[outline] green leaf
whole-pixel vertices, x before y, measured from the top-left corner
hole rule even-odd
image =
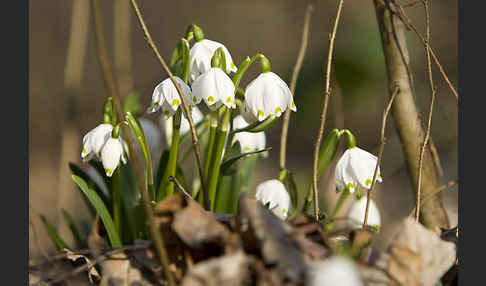
[[[81,249],[83,246],[83,240],[81,234],[75,224],[74,221],[70,215],[65,209],[61,209],[62,214],[65,222],[71,231],[76,245],[77,249]]]
[[[53,226],[47,222],[47,220],[44,215],[40,215],[41,220],[49,236],[53,242],[56,246],[58,250],[61,250],[65,248],[69,248],[67,245],[61,238],[57,233],[57,232]]]
[[[156,174],[156,178],[154,186],[155,191],[156,190],[164,190],[164,188],[160,188],[160,185],[162,181],[164,173],[168,163],[170,152],[168,149],[165,149],[162,153],[161,157],[160,157],[158,169]],[[156,198],[160,195],[156,194],[155,193],[155,198]]]
[[[297,209],[298,203],[298,189],[293,174],[294,173],[289,170],[287,170],[287,175],[285,179],[285,183],[287,191],[288,191],[291,198],[292,203],[293,213],[295,213]]]
[[[111,201],[109,197],[109,194],[105,194],[105,193],[98,184],[95,183],[87,173],[74,163],[69,162],[69,167],[72,173],[73,174],[83,179],[87,184],[91,188],[96,192],[103,202],[107,207],[110,212],[112,208]],[[104,170],[101,165],[102,170],[101,176],[105,179],[105,183],[110,180],[110,184],[105,184],[109,187],[111,184],[111,180],[106,176]],[[92,206],[92,205],[88,203],[89,209],[95,217],[95,211]],[[94,162],[92,159],[89,163]],[[93,166],[96,164],[94,163],[91,165]],[[86,200],[86,197],[82,197]],[[97,167],[94,168],[98,170]],[[96,162],[98,163],[100,164],[102,163]]]
[[[261,121],[257,121],[247,126],[248,127],[233,130],[231,133],[248,132],[254,133],[258,132],[265,131],[270,128],[278,122],[279,118],[274,115],[269,115],[265,120]]]
[[[146,232],[146,216],[143,207],[141,195],[133,169],[129,160],[126,164],[120,164],[120,179],[122,208],[124,221],[121,223],[126,226],[127,224],[132,241],[125,241],[132,244],[135,239],[143,239],[144,237],[139,235]]]
[[[242,153],[233,157],[231,157],[225,161],[221,164],[221,173],[223,173],[224,174],[228,168],[238,160],[249,155],[256,154],[263,152],[268,151],[272,149],[272,147],[267,147],[265,148],[260,150],[244,153]]]
[[[112,219],[105,205],[99,195],[91,188],[87,184],[81,177],[72,174],[72,178],[79,187],[85,196],[89,199],[91,203],[94,207],[99,215],[107,232],[110,243],[113,248],[118,248],[122,246],[121,242]]]

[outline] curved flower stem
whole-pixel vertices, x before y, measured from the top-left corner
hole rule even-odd
[[[210,132],[209,139],[208,143],[206,147],[206,154],[204,160],[205,160],[204,165],[204,175],[209,181],[208,175],[210,166],[211,166],[212,155],[214,150],[214,145],[216,137],[216,134],[218,126],[218,111],[216,110],[217,111],[212,111],[209,116],[210,116]]]
[[[226,139],[226,135],[228,132],[228,125],[231,115],[231,109],[224,107],[222,108],[226,108],[220,129],[218,133],[218,138],[216,148],[214,153],[213,151],[211,172],[209,175],[209,182],[210,211],[214,211],[217,187],[221,163],[221,159]]]
[[[133,154],[130,159],[140,190],[143,201],[146,214],[152,237],[157,253],[166,275],[169,286],[176,286],[173,274],[170,270],[169,265],[169,259],[162,234],[159,230],[154,218],[154,215],[147,189],[144,183],[143,176],[135,149],[132,138],[130,136],[126,136],[125,141],[126,139],[129,150],[129,154]],[[104,51],[104,43],[102,33],[102,27],[101,18],[99,12],[99,0],[92,0],[92,7],[94,16],[95,28],[95,32],[97,40],[98,56],[104,74],[111,74],[111,71],[108,65],[103,65],[102,62],[107,62],[106,54]],[[107,87],[109,91],[109,96],[113,95],[117,116],[123,119],[123,111],[120,97],[113,80],[113,76],[109,75],[104,75],[105,77]],[[125,134],[129,134],[129,130],[126,125],[122,125]]]
[[[113,207],[112,211],[113,213],[113,219],[116,231],[117,231],[120,238],[122,237],[121,220],[121,202],[120,191],[121,187],[120,182],[121,178],[120,177],[120,172],[121,164],[119,163],[112,176],[112,181],[111,185],[112,189],[112,194],[111,192]]]
[[[394,100],[399,91],[398,85],[396,85],[393,93],[385,109],[382,117],[381,136],[381,142],[376,164],[372,181],[369,191],[367,193],[367,197],[365,215],[363,223],[363,229],[366,229],[368,217],[369,207],[371,199],[372,192],[376,183],[379,166],[381,163],[384,146],[386,142],[385,133],[386,121]]]
[[[313,8],[312,4],[309,4],[306,10],[305,19],[302,36],[301,45],[295,66],[292,75],[290,87],[290,90],[293,96],[294,94],[298,75],[300,71],[305,54],[307,46],[308,41],[309,25]],[[288,129],[290,118],[290,111],[291,111],[288,107],[284,114],[282,125],[281,139],[280,148],[280,168],[281,170],[285,169],[286,159],[286,153],[287,139]]]
[[[330,84],[331,66],[333,52],[334,46],[334,42],[337,29],[342,10],[344,0],[340,0],[338,5],[336,17],[334,24],[333,30],[330,36],[329,45],[329,49],[327,63],[326,73],[325,96],[324,103],[321,115],[321,122],[319,130],[317,139],[314,150],[313,171],[313,181],[314,203],[314,216],[317,221],[319,217],[318,194],[317,181],[318,163],[319,151],[322,139],[326,118],[328,103],[329,98],[331,94]]]
[[[202,162],[200,148],[194,122],[187,103],[183,95],[183,93],[178,83],[176,82],[172,73],[162,57],[154,43],[145,23],[142,16],[136,0],[131,0],[131,3],[145,36],[147,42],[150,47],[153,51],[163,68],[168,74],[178,93],[187,119],[190,127],[192,138],[192,142],[194,146],[195,156],[197,161],[201,182],[203,193],[205,208],[208,209],[209,205],[206,181],[204,177],[203,165]]]
[[[159,188],[157,195],[157,201],[160,201],[164,196],[168,196],[173,194],[174,190],[174,186],[173,182],[168,181],[170,176],[175,176],[177,165],[178,150],[179,144],[180,132],[180,128],[182,116],[182,110],[178,109],[173,118],[173,129],[172,136],[171,145],[168,162],[161,182]]]

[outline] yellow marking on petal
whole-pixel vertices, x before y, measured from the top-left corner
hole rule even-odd
[[[232,97],[228,96],[226,102],[229,103],[231,102],[231,98]]]
[[[278,114],[282,112],[281,107],[277,107],[275,110],[276,113]]]
[[[258,116],[260,117],[264,117],[264,113],[263,110],[258,110]]]
[[[367,178],[365,182],[366,186],[370,186],[371,184],[371,179],[368,178],[368,180]]]
[[[287,213],[287,210],[286,209],[282,209],[282,213],[285,214]]]
[[[105,171],[108,176],[111,175],[112,172],[110,168],[106,168]]]
[[[82,153],[83,155],[87,153],[87,151],[84,147],[82,150]]]
[[[210,103],[214,102],[214,97],[213,96],[209,96],[208,98],[208,102]]]
[[[234,63],[232,61],[231,63],[231,69],[235,69],[236,67]]]
[[[197,99],[194,95],[193,97],[193,102],[196,103],[197,101]]]
[[[355,186],[351,183],[348,183],[347,185],[348,189],[353,189],[354,187]]]
[[[292,108],[295,108],[296,107],[294,101],[292,99],[292,104],[291,102]]]
[[[178,99],[174,99],[172,103],[172,106],[177,106],[179,104],[179,100]]]
[[[244,147],[244,151],[250,151],[250,148],[248,147]]]

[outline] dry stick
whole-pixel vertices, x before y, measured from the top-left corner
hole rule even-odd
[[[144,206],[151,232],[152,238],[160,260],[165,272],[169,285],[173,286],[175,283],[173,275],[169,268],[169,261],[167,252],[162,235],[156,224],[148,193],[147,186],[144,182],[144,175],[141,171],[140,164],[136,155],[137,153],[131,136],[125,136],[131,157],[130,158],[137,182],[144,202]],[[102,30],[102,25],[99,4],[98,0],[92,0],[92,5],[97,43],[98,57],[104,76],[106,85],[110,96],[113,96],[116,112],[120,121],[124,118],[122,109],[121,100],[116,88],[106,55]],[[124,134],[130,134],[131,131],[126,124],[122,124]]]
[[[418,179],[417,190],[416,205],[415,220],[418,221],[419,217],[420,209],[422,174],[423,157],[430,135],[431,122],[436,93],[432,75],[429,44],[430,42],[430,13],[428,4],[427,0],[424,0],[423,3],[425,8],[426,18],[426,45],[427,65],[427,69],[429,81],[431,92],[431,100],[429,113],[428,118],[428,122],[425,136],[424,141],[421,147],[419,159]]]
[[[456,99],[456,103],[458,103],[458,94],[454,87],[450,81],[443,68],[433,50],[427,43],[426,39],[422,36],[416,27],[412,22],[411,20],[406,14],[403,8],[404,7],[400,5],[395,3],[395,4],[398,8],[400,12],[400,19],[410,28],[414,31],[421,40],[425,47],[430,51],[430,56],[431,54],[432,58],[437,66],[443,78]],[[405,20],[407,21],[403,21],[403,18],[407,19]]]
[[[192,142],[194,146],[195,154],[198,166],[203,193],[205,208],[209,210],[209,201],[203,167],[201,158],[201,154],[196,131],[193,121],[191,113],[183,95],[182,91],[179,85],[175,80],[172,73],[162,57],[154,43],[146,25],[144,21],[139,8],[135,0],[131,0],[132,5],[135,12],[139,21],[141,27],[144,33],[145,38],[148,44],[153,51],[162,66],[169,76],[172,82],[176,88],[181,100],[186,117],[189,123],[192,137]]]
[[[172,181],[177,189],[178,189],[188,198],[190,198],[190,200],[194,200],[191,195],[187,192],[177,179],[178,178],[172,177],[174,176],[169,176],[169,181]]]
[[[317,221],[319,216],[318,197],[317,181],[318,161],[319,151],[322,139],[326,118],[328,103],[329,98],[331,94],[330,84],[331,64],[334,45],[334,41],[342,9],[343,4],[343,0],[340,0],[338,5],[336,17],[334,24],[333,30],[330,36],[329,45],[329,50],[328,54],[326,74],[325,91],[325,98],[321,115],[321,122],[319,130],[317,139],[314,150],[313,167],[313,181],[314,203],[314,212],[315,218]]]
[[[305,22],[303,28],[303,32],[302,36],[301,45],[295,66],[293,72],[291,80],[290,89],[293,96],[294,94],[297,80],[302,64],[305,54],[308,42],[309,25],[313,8],[313,7],[310,3],[307,7],[305,18]],[[281,140],[280,149],[280,168],[282,171],[285,167],[286,161],[286,154],[287,138],[290,115],[290,110],[288,107],[284,115],[282,126]]]
[[[451,187],[455,186],[458,182],[459,181],[455,180],[453,181],[449,181],[448,183],[441,186],[438,189],[424,197],[425,198],[421,200],[420,205],[422,205],[429,201],[431,199],[437,194]],[[416,207],[414,207],[410,213],[409,216],[410,217],[414,216],[414,215],[416,211]]]
[[[368,192],[366,205],[365,214],[363,225],[363,229],[366,229],[369,211],[369,207],[371,199],[372,192],[376,183],[379,166],[381,164],[382,156],[384,150],[384,146],[386,142],[385,134],[385,130],[387,118],[392,106],[394,100],[396,96],[399,92],[399,87],[396,85],[393,93],[384,111],[382,116],[381,137],[381,142],[376,164],[372,181],[372,183]]]

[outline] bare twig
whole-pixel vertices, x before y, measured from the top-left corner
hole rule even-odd
[[[395,4],[399,10],[400,15],[403,22],[409,28],[413,30],[421,40],[427,50],[429,50],[431,56],[438,68],[443,78],[456,99],[456,103],[458,103],[458,94],[451,82],[446,74],[435,53],[426,40],[420,33],[409,17],[406,14],[402,6],[396,3]]]
[[[431,67],[430,52],[429,46],[430,40],[430,13],[428,4],[427,0],[424,0],[423,3],[425,9],[426,19],[426,44],[427,66],[427,70],[431,92],[431,100],[429,113],[428,118],[428,122],[425,137],[420,151],[419,160],[418,178],[416,200],[416,207],[415,218],[417,222],[419,218],[420,208],[421,193],[422,173],[423,157],[430,135],[431,122],[434,104],[436,95],[436,91],[434,85]]]
[[[172,177],[174,176],[169,176],[169,181],[172,181],[177,189],[179,189],[184,195],[192,200],[194,200],[190,194],[186,191],[177,179],[178,178]]]
[[[399,87],[396,85],[392,95],[383,113],[382,119],[381,134],[381,142],[376,164],[372,181],[372,183],[368,192],[367,197],[366,207],[364,220],[363,225],[363,229],[366,229],[369,211],[369,207],[371,199],[372,192],[376,183],[377,176],[379,167],[381,163],[385,142],[386,144],[385,132],[386,122],[394,100],[396,96],[399,92]]]
[[[152,38],[144,21],[137,3],[136,4],[136,0],[131,0],[131,3],[134,10],[139,21],[141,27],[144,33],[145,38],[148,44],[156,56],[165,71],[166,71],[177,90],[185,113],[186,119],[188,120],[191,132],[192,138],[192,142],[194,146],[195,153],[196,159],[198,166],[203,193],[205,208],[209,210],[209,201],[203,167],[201,158],[201,154],[197,134],[191,113],[183,95],[182,91],[179,85],[175,80],[173,75],[166,63],[160,54],[152,39]]]
[[[313,7],[310,3],[306,10],[305,19],[302,36],[301,45],[295,66],[292,75],[290,87],[290,91],[295,98],[295,91],[298,75],[300,71],[305,54],[308,42],[309,25],[312,13]],[[285,167],[286,159],[286,153],[287,139],[288,129],[290,118],[290,111],[291,111],[288,107],[286,111],[285,110],[282,126],[281,140],[280,149],[280,168],[282,171]]]
[[[149,197],[147,186],[144,181],[144,175],[141,171],[140,164],[136,155],[137,151],[134,144],[131,136],[125,136],[125,138],[131,155],[130,159],[141,193],[142,198],[144,202],[144,206],[151,232],[152,238],[160,260],[165,272],[169,285],[174,286],[175,284],[173,275],[169,267],[169,261],[167,252],[162,235],[156,224],[153,211]],[[117,91],[111,70],[106,55],[102,30],[102,25],[99,4],[98,0],[92,0],[92,5],[97,43],[98,57],[104,76],[106,85],[109,92],[109,96],[112,96],[114,101],[116,112],[119,120],[123,120],[124,116],[123,114],[120,96]],[[124,134],[128,134],[131,132],[126,124],[121,124]]]
[[[429,194],[422,199],[420,203],[421,207],[423,205],[431,199],[437,194],[443,191],[456,185],[459,182],[456,180],[452,180],[454,181],[449,181],[449,182],[443,185],[438,188],[433,192]],[[408,216],[413,217],[416,211],[416,207],[414,207]]]
[[[318,163],[319,151],[321,144],[326,118],[328,103],[329,98],[331,94],[330,81],[331,70],[331,66],[334,44],[335,37],[338,25],[342,10],[344,0],[340,0],[338,6],[335,20],[333,30],[330,36],[329,44],[329,48],[326,73],[325,94],[324,102],[322,110],[320,122],[321,122],[319,130],[317,139],[314,150],[313,165],[313,181],[314,203],[314,215],[317,222],[319,217],[318,196],[317,179]]]

